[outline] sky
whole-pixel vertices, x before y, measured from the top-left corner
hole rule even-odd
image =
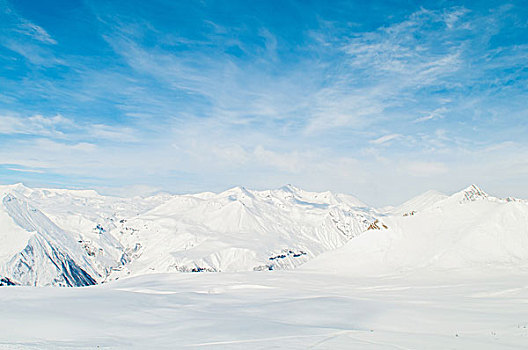
[[[90,1],[0,1],[0,182],[42,187],[92,188],[106,194],[131,195],[165,191],[175,193],[224,190],[239,185],[255,189],[276,188],[288,183],[313,191],[332,191],[353,194],[373,206],[396,204],[432,188],[449,194],[475,183],[491,194],[528,198],[528,8],[523,1],[288,1]]]

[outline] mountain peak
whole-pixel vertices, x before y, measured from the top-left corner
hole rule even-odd
[[[0,186],[2,187],[7,191],[13,191],[24,194],[25,193],[33,191],[22,183],[15,183],[17,184],[6,185]]]
[[[223,196],[223,195],[232,196],[236,196],[234,197],[242,196],[253,197],[253,195],[249,190],[242,186],[237,186],[223,192],[218,195]]]
[[[462,200],[465,201],[474,201],[482,199],[485,199],[489,197],[489,195],[481,189],[481,188],[474,184],[473,184],[468,187],[462,191],[463,196]]]
[[[280,186],[280,191],[281,190],[294,193],[295,192],[299,192],[301,189],[291,184],[287,184],[281,187]]]

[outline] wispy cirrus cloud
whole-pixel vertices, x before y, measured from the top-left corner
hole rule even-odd
[[[443,163],[439,162],[411,162],[404,165],[405,173],[411,176],[424,177],[428,177],[446,174],[449,170],[447,166]]]
[[[41,174],[45,173],[44,171],[36,169],[21,168],[7,167],[6,169],[10,171],[26,173],[30,173]]]
[[[52,38],[50,34],[42,27],[34,23],[20,15],[9,2],[5,0],[1,0],[0,3],[1,10],[0,11],[0,17],[2,20],[2,28],[12,33],[19,33],[25,36],[45,44],[49,44],[53,45],[58,44],[56,40]]]
[[[415,123],[419,123],[439,118],[442,118],[443,116],[448,110],[446,107],[440,107],[431,112],[430,112],[425,115],[414,120]]]
[[[392,140],[402,137],[402,135],[398,134],[388,134],[390,135],[385,135],[373,140],[369,141],[372,144],[380,145],[391,141]]]
[[[45,117],[41,115],[36,115],[26,118],[4,115],[0,115],[0,134],[23,134],[34,135],[57,136],[65,135],[58,129],[62,126],[71,126],[73,122],[59,115],[51,117]]]
[[[4,0],[0,0],[0,28],[5,34],[0,36],[0,45],[22,56],[32,63],[47,66],[51,66],[64,63],[60,59],[56,58],[49,46],[57,45],[57,41],[42,27],[36,24],[19,14],[9,1]]]
[[[40,115],[35,115],[27,117],[14,115],[0,115],[0,134],[9,135],[14,135],[19,134],[40,137],[49,137],[50,139],[67,140],[83,140],[90,139],[107,140],[123,142],[131,142],[137,140],[136,131],[129,127],[119,126],[112,126],[98,123],[80,122],[58,115],[48,117]]]
[[[54,45],[58,42],[50,36],[48,32],[41,27],[21,17],[17,17],[19,24],[14,30],[27,36],[31,38],[46,44],[50,44]]]

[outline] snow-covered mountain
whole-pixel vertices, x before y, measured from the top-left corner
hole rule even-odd
[[[432,206],[436,203],[447,198],[448,196],[439,192],[434,190],[430,190],[413,198],[398,206],[384,211],[387,215],[401,215],[408,216],[413,215],[418,212],[422,211]]]
[[[0,214],[7,227],[3,226],[2,245],[2,256],[5,260],[1,272],[5,283],[20,283],[32,285],[43,285],[52,284],[64,286],[79,286],[95,284],[95,280],[92,276],[95,272],[87,261],[87,257],[72,236],[57,226],[43,213],[28,203],[23,196],[10,193],[3,196]]]
[[[398,210],[383,219],[390,229],[382,231],[375,231],[361,236],[339,249],[322,255],[307,264],[306,269],[338,271],[356,275],[386,273],[446,271],[460,270],[481,271],[492,269],[528,269],[528,203],[522,200],[502,199],[491,196],[475,185],[473,185],[450,196],[444,196],[429,192],[406,203]]]
[[[290,185],[277,190],[253,191],[240,187],[234,188],[219,194],[205,194],[176,196],[140,216],[127,220],[118,231],[117,236],[130,249],[137,249],[136,258],[124,267],[127,273],[142,273],[150,271],[227,271],[266,270],[292,268],[325,251],[337,248],[349,240],[365,231],[377,218],[376,213],[351,196],[336,195],[329,192],[321,193],[306,192]]]
[[[128,199],[102,196],[93,191],[83,191],[52,189],[31,189],[18,184],[0,187],[2,203],[0,210],[1,245],[0,256],[0,278],[7,284],[83,286],[102,282],[124,276],[156,272],[240,271],[286,269],[295,267],[324,252],[341,246],[354,237],[370,229],[383,227],[380,214],[352,196],[328,192],[318,193],[305,191],[290,185],[275,190],[253,191],[239,187],[217,194],[174,195],[162,194],[145,198],[137,197]]]
[[[274,190],[256,191],[238,187],[217,194],[209,192],[185,195],[158,194],[150,197],[123,198],[102,196],[95,192],[57,189],[32,189],[18,184],[0,187],[0,284],[83,286],[135,275],[164,272],[223,272],[290,269],[310,261],[305,267],[325,271],[344,270],[351,273],[409,271],[419,269],[445,269],[496,266],[528,266],[528,203],[524,200],[495,198],[474,185],[450,196],[430,191],[388,210],[377,210],[369,207],[355,197],[341,194],[309,192],[289,185]]]

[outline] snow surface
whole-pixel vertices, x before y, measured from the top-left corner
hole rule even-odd
[[[525,274],[490,275],[473,277],[449,276],[352,277],[331,273],[310,273],[297,270],[289,271],[185,274],[151,274],[85,288],[46,288],[12,287],[0,289],[0,298],[4,317],[0,318],[0,349],[287,349],[525,349],[528,345],[528,288]]]

